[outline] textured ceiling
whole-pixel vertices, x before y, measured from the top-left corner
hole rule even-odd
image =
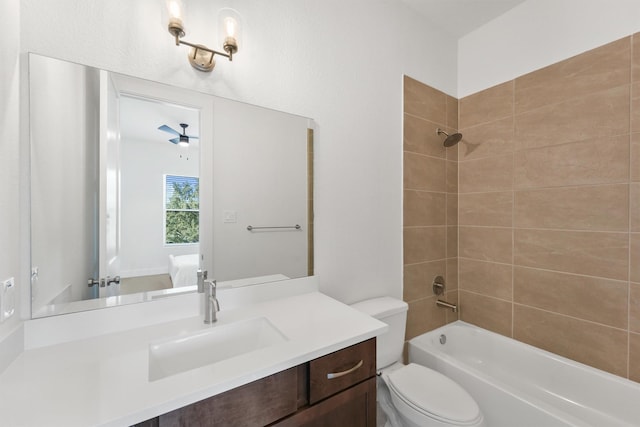
[[[406,5],[420,14],[434,24],[455,37],[459,38],[480,27],[518,5],[527,0],[401,0]]]

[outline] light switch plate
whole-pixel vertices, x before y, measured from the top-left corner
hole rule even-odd
[[[15,282],[13,276],[0,284],[0,323],[12,316],[15,312]]]
[[[238,214],[237,211],[227,210],[225,211],[224,212],[224,223],[236,223]]]

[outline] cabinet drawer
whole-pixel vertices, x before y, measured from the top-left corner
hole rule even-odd
[[[376,361],[376,340],[374,338],[327,355],[309,362],[309,378],[310,382],[309,403],[312,404],[365,380],[375,375]]]

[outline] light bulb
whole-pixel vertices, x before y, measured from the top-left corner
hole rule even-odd
[[[181,21],[182,19],[182,10],[181,6],[179,2],[175,0],[169,0],[167,6],[169,13],[170,20],[171,19],[176,19]]]
[[[224,24],[226,35],[226,37],[231,37],[235,39],[236,37],[237,23],[235,19],[231,17],[226,17],[224,20]]]
[[[185,34],[182,18],[184,11],[183,3],[179,0],[167,0],[166,4],[167,8],[168,18],[168,30],[176,39],[176,45],[178,45],[178,38],[183,37]]]
[[[218,18],[219,27],[218,31],[220,36],[223,41],[223,49],[230,55],[235,54],[238,50],[238,45],[242,34],[241,21],[238,12],[229,8],[224,8],[219,11]]]

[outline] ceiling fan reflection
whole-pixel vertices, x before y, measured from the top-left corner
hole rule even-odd
[[[186,128],[190,125],[183,123],[179,123],[182,128],[182,133],[166,125],[162,125],[158,127],[158,130],[161,130],[177,136],[176,138],[169,139],[170,142],[183,146],[188,146],[191,138],[198,139],[198,136],[188,135],[186,133]]]

